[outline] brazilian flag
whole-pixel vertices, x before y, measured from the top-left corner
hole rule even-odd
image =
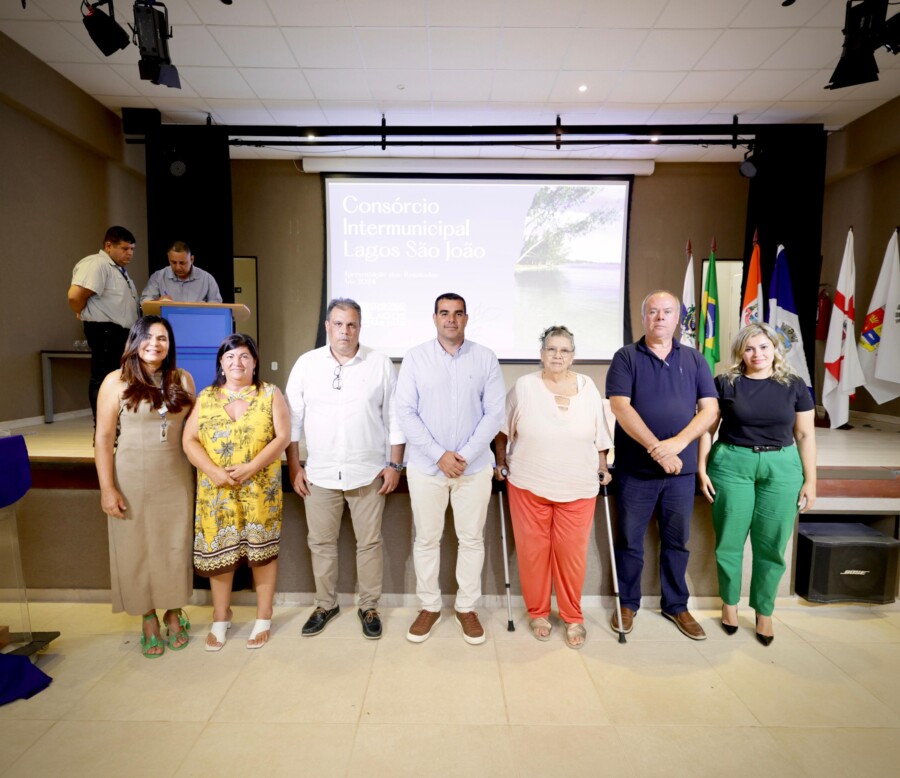
[[[700,336],[699,349],[709,365],[711,373],[715,374],[715,366],[720,357],[719,344],[719,321],[718,298],[715,258],[715,246],[714,243],[710,253],[705,287],[703,291],[700,309],[700,320],[698,330]]]

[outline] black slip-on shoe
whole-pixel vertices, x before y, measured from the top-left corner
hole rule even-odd
[[[379,614],[375,608],[371,608],[366,610],[358,609],[358,616],[361,622],[363,636],[368,639],[379,639],[382,635],[382,623]]]
[[[328,622],[334,618],[339,614],[340,610],[339,606],[335,606],[333,609],[327,610],[320,607],[315,608],[313,612],[302,628],[301,632],[302,636],[313,636],[318,634],[323,631]]]

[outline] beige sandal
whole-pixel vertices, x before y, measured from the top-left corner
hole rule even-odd
[[[565,639],[566,645],[571,648],[577,650],[583,647],[586,636],[586,629],[582,623],[566,623]],[[581,638],[580,642],[575,642],[577,638]]]
[[[530,626],[533,634],[536,639],[540,641],[549,641],[552,628],[550,621],[544,617],[540,617],[530,620]],[[540,630],[547,630],[547,634],[541,634]]]

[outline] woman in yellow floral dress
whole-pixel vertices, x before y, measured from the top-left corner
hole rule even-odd
[[[268,641],[277,573],[282,508],[281,455],[290,441],[290,414],[280,389],[259,380],[259,359],[256,344],[250,336],[238,333],[225,338],[218,351],[215,383],[201,391],[184,427],[183,443],[188,459],[198,468],[194,536],[194,569],[200,576],[209,577],[213,602],[213,623],[206,641],[206,651],[219,651],[224,645],[232,614],[230,606],[232,582],[236,568],[245,562],[251,566],[257,597],[257,617],[246,648],[260,648]]]

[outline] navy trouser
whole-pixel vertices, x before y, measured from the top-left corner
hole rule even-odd
[[[688,592],[685,578],[689,554],[687,547],[694,501],[695,474],[643,479],[616,470],[616,480],[618,484],[618,535],[615,550],[621,605],[635,611],[640,608],[644,547],[644,538],[654,510],[659,507],[661,606],[664,612],[674,615],[687,610]]]

